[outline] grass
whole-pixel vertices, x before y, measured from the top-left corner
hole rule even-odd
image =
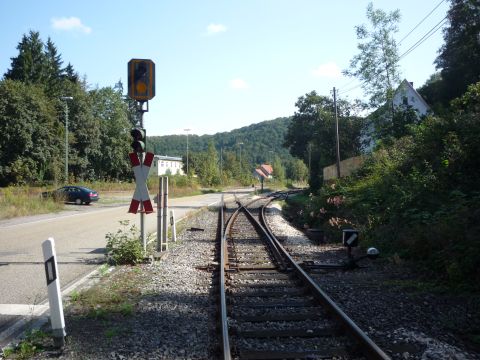
[[[43,199],[40,192],[45,191],[41,188],[29,187],[8,187],[0,189],[0,219],[6,219],[23,216],[41,214],[61,211],[65,205],[61,202],[57,202],[52,199]]]
[[[108,274],[104,274],[98,283],[92,287],[71,295],[68,307],[70,312],[75,315],[86,316],[97,319],[107,319],[113,315],[129,316],[134,315],[135,307],[141,295],[140,286],[146,281],[140,267],[120,266],[112,273]]]
[[[36,354],[44,350],[48,345],[51,339],[49,335],[44,332],[40,330],[35,330],[28,332],[23,340],[19,342],[19,344],[14,347],[8,347],[3,349],[3,358],[8,359],[18,359],[22,360],[31,358]]]
[[[0,188],[0,220],[13,218],[17,217],[59,212],[65,208],[65,204],[60,201],[55,201],[50,198],[45,199],[41,197],[41,192],[54,190],[61,186],[61,184],[48,186],[39,187],[27,186],[15,186]],[[100,193],[100,204],[111,204],[123,202],[108,193],[123,192],[127,195],[133,195],[136,185],[132,182],[106,182],[96,181],[94,182],[82,182],[76,183],[76,185],[85,186],[94,189]],[[169,197],[174,198],[197,195],[205,193],[196,183],[187,183],[171,184],[169,191]],[[149,177],[148,184],[151,194],[157,193],[158,188],[158,179]],[[130,202],[127,199],[125,203]]]

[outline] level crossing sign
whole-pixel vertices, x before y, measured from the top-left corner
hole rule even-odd
[[[152,213],[153,209],[148,191],[146,180],[154,157],[154,154],[150,152],[146,152],[142,167],[139,156],[135,153],[130,153],[129,157],[133,168],[136,184],[135,192],[131,201],[130,207],[128,212],[136,214],[138,211],[139,204],[143,202],[143,209],[145,213]]]

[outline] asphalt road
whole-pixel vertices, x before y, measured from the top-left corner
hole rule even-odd
[[[110,232],[115,232],[121,227],[119,221],[126,220],[140,227],[140,215],[128,213],[128,201],[120,205],[116,204],[104,205],[97,203],[87,206],[68,205],[67,210],[60,213],[0,221],[0,327],[22,313],[22,309],[34,309],[33,305],[45,303],[47,294],[44,266],[41,243],[52,236],[55,241],[61,286],[62,290],[92,271],[104,260],[104,250],[106,243],[105,235]],[[222,193],[215,193],[169,200],[170,209],[174,210],[177,221],[182,218],[189,212],[220,201]],[[145,215],[145,228],[147,234],[156,232],[157,213]],[[239,196],[248,194],[252,189],[239,189],[226,192],[226,198],[236,192]]]

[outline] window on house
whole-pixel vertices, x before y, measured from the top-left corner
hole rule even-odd
[[[164,166],[164,162],[162,160],[161,165],[162,168]]]
[[[403,105],[408,105],[408,97],[404,96],[402,99]]]

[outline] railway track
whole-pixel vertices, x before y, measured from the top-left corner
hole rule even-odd
[[[376,345],[341,310],[318,286],[315,282],[289,255],[270,231],[265,221],[264,209],[273,197],[259,199],[243,205],[238,202],[238,208],[232,210],[228,219],[223,205],[219,215],[219,234],[221,239],[220,254],[220,313],[223,359],[229,359],[389,359],[389,357]]]

